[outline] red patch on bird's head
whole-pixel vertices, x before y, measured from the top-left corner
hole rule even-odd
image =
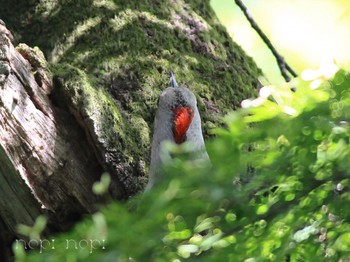
[[[186,133],[191,123],[194,116],[194,113],[192,109],[188,107],[176,107],[172,110],[174,114],[173,127],[173,133],[176,144],[180,144],[184,142],[186,138]]]

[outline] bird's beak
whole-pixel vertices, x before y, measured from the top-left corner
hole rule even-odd
[[[170,72],[170,85],[171,87],[178,88],[178,84],[177,83],[174,75],[173,72]]]

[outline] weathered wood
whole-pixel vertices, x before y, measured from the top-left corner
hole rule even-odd
[[[63,225],[75,214],[90,212],[96,210],[95,204],[101,200],[92,191],[92,185],[99,177],[103,171],[87,141],[84,132],[69,113],[54,106],[49,97],[50,93],[53,88],[43,56],[38,49],[33,49],[21,44],[19,48],[20,54],[12,44],[10,34],[4,26],[0,23],[0,164],[0,190],[1,194],[0,205],[0,218],[8,228],[15,236],[15,226],[19,223],[31,224],[36,216],[44,211],[50,211],[53,220],[60,220]],[[38,203],[42,205],[42,210],[38,209]]]
[[[3,257],[5,254],[9,255],[9,247],[14,238],[23,238],[16,232],[16,226],[19,224],[33,225],[36,217],[43,212],[30,190],[25,184],[23,180],[15,169],[10,160],[3,149],[0,144],[0,193],[1,191],[0,203],[0,261],[5,261]]]
[[[37,216],[43,212],[40,210],[40,206],[29,189],[25,184],[23,180],[18,173],[14,168],[10,160],[1,146],[0,147],[0,157],[1,161],[0,170],[0,190],[1,194],[0,203],[0,211],[3,222],[7,225],[10,231],[15,232],[16,230],[15,226],[20,223],[24,224],[31,225]]]

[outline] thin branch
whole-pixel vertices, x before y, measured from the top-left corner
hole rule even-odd
[[[248,9],[241,0],[235,0],[235,2],[243,12],[245,16],[249,22],[252,28],[256,29],[255,30],[259,35],[271,51],[275,57],[280,70],[282,75],[284,78],[286,82],[290,82],[291,79],[288,73],[289,72],[293,77],[297,77],[297,73],[287,64],[285,60],[277,51],[268,38],[260,28],[255,21],[251,15]]]

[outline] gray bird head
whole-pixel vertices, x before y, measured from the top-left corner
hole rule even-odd
[[[186,87],[178,86],[172,87],[174,86],[169,86],[171,87],[166,88],[161,94],[159,98],[158,111],[162,111],[163,113],[168,115],[169,117],[173,117],[174,109],[184,107],[192,109],[194,112],[197,108],[197,103],[195,95],[187,88]]]
[[[161,94],[159,99],[158,110],[170,116],[174,116],[174,109],[184,107],[188,108],[194,111],[197,109],[197,103],[195,95],[187,88],[182,86],[178,85],[173,72],[170,72],[170,87],[166,88]]]

